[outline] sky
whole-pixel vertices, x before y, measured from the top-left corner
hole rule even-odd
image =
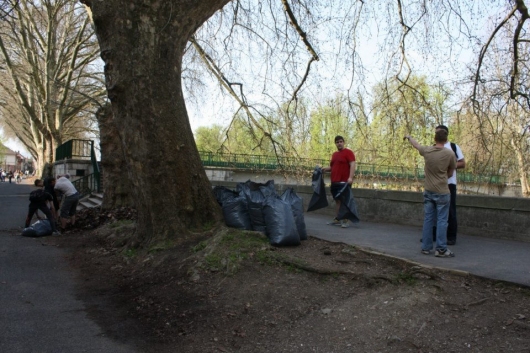
[[[16,152],[20,152],[25,157],[30,157],[30,155],[25,148],[19,141],[18,139],[6,139],[4,135],[3,129],[0,128],[0,141],[7,147]]]
[[[400,56],[395,37],[399,38],[399,32],[391,33],[391,29],[400,28],[394,1],[381,1],[374,5],[383,20],[378,22],[375,18],[367,19],[363,29],[356,28],[360,35],[354,39],[338,41],[339,37],[345,38],[355,25],[344,23],[340,17],[333,18],[333,14],[352,10],[350,2],[333,2],[336,8],[322,8],[323,14],[320,22],[301,22],[308,34],[309,41],[313,43],[321,59],[313,63],[310,76],[300,92],[313,103],[325,102],[337,93],[350,93],[353,97],[358,87],[364,90],[365,98],[370,98],[372,86],[382,81],[383,77],[394,69],[387,64]],[[475,44],[485,40],[491,31],[493,21],[497,20],[501,2],[475,1],[473,10],[465,20],[474,27],[440,21],[438,28],[431,28],[431,33],[423,38],[415,35],[425,30],[420,22],[421,14],[411,11],[404,13],[407,24],[415,24],[414,30],[406,39],[407,57],[414,74],[427,76],[430,83],[442,82],[462,96],[470,90],[462,82],[472,76],[477,57],[465,40],[469,32],[476,36]],[[298,78],[303,75],[308,56],[301,41],[296,44],[298,53],[292,56],[288,44],[280,48],[280,54],[270,55],[271,64],[264,64],[259,59],[270,53],[247,44],[228,54],[217,48],[225,45],[224,34],[219,30],[213,34],[203,33],[204,43],[215,43],[207,49],[216,48],[218,55],[211,54],[216,60],[216,64],[223,69],[229,81],[243,83],[248,102],[256,106],[263,104],[273,106],[282,100],[280,93],[282,89],[280,82],[295,87],[300,81],[295,78],[283,76],[282,67],[286,61],[296,67]],[[213,124],[227,125],[238,106],[234,99],[220,93],[220,86],[215,79],[204,74],[205,92],[196,105],[189,100],[187,105],[192,129]],[[450,43],[441,35],[444,31],[463,40]],[[361,76],[358,71],[353,75],[353,59],[357,65],[360,61],[365,69]],[[258,41],[266,35],[267,28],[258,28],[263,31],[254,39]],[[353,45],[357,49],[356,58],[350,57]],[[272,41],[263,46],[280,46]],[[277,76],[268,75],[274,68]],[[264,78],[267,78],[269,87],[264,86]],[[486,4],[486,7],[479,7],[478,3]],[[282,54],[288,53],[288,61]],[[238,68],[230,71],[230,65]],[[453,22],[460,18],[454,15]],[[332,2],[328,0],[321,3]]]

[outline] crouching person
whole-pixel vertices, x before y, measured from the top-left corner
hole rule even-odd
[[[67,174],[59,177],[56,181],[55,185],[54,190],[58,191],[63,194],[62,203],[60,209],[60,221],[62,230],[65,231],[66,226],[69,219],[72,226],[75,224],[76,209],[79,202],[79,193],[75,187],[69,179],[69,174]]]
[[[43,181],[39,179],[35,179],[34,185],[38,188],[30,193],[30,202],[26,219],[25,224],[25,228],[29,227],[34,214],[39,210],[46,215],[47,218],[50,223],[52,229],[53,235],[60,235],[56,227],[55,220],[49,207],[47,203],[53,201],[53,196],[47,192],[43,188]]]

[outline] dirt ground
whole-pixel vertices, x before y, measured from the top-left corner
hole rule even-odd
[[[195,241],[154,245],[146,253],[124,247],[126,237],[134,230],[135,212],[124,209],[102,214],[91,211],[79,217],[78,227],[59,237],[48,237],[45,241],[67,249],[68,258],[77,274],[79,299],[85,302],[89,315],[113,338],[136,346],[139,352],[451,352],[530,352],[530,289],[514,285],[415,266],[407,262],[375,255],[348,245],[325,242],[311,237],[298,247],[275,248],[270,246],[264,234],[221,228]]]

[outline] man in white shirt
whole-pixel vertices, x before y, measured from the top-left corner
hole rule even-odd
[[[450,192],[451,196],[450,201],[450,206],[448,218],[447,239],[447,245],[455,245],[456,241],[457,233],[457,224],[456,201],[457,187],[456,189],[457,181],[457,174],[456,170],[455,170],[452,176],[448,178],[448,185]],[[465,161],[464,156],[460,148],[457,144],[447,141],[444,146],[444,147],[453,151],[456,157],[457,161],[456,169],[464,169],[465,167]],[[444,130],[449,133],[447,125],[440,125],[436,127],[435,131]]]
[[[55,191],[59,191],[63,196],[60,211],[61,228],[64,231],[66,227],[68,219],[70,219],[71,226],[75,224],[75,220],[76,210],[79,200],[79,194],[77,190],[74,186],[69,179],[70,175],[66,174],[57,178],[54,188]]]

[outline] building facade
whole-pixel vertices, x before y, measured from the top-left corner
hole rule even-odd
[[[14,172],[18,170],[25,171],[28,166],[27,162],[27,158],[18,152],[16,152],[1,144],[0,145],[0,168],[7,172]]]

